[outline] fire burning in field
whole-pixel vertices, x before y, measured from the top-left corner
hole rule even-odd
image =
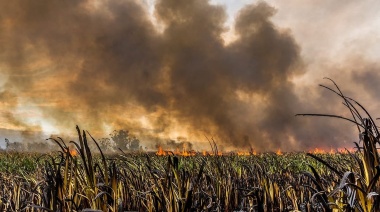
[[[251,152],[243,151],[238,151],[235,153],[239,156],[248,156],[252,154]]]
[[[160,156],[164,156],[167,155],[167,152],[163,150],[161,146],[159,146],[158,151],[157,150],[156,155]]]
[[[79,154],[78,153],[74,148],[68,148],[67,150],[69,154],[73,157],[75,157]]]
[[[279,149],[276,151],[277,156],[278,155],[283,155],[282,151]]]
[[[71,156],[75,156],[73,157],[77,156],[78,153],[77,152],[75,149],[70,149],[70,151],[69,151]]]
[[[226,155],[221,152],[217,152],[216,154],[214,152],[202,151],[202,155],[205,156],[214,156],[215,155],[221,156]]]
[[[163,150],[163,149],[160,145],[157,150],[156,155],[160,156],[171,155],[175,155],[187,157],[190,156],[195,156],[197,153],[193,150],[189,150],[191,151],[186,150],[186,148],[184,148],[180,151],[178,147],[174,152],[172,151]]]
[[[256,150],[246,151],[240,151],[242,150],[236,151],[224,152],[218,151],[216,152],[203,150],[202,152],[198,152],[194,150],[187,150],[184,146],[182,150],[178,149],[177,147],[175,151],[168,150],[164,150],[161,145],[160,147],[159,145],[158,149],[155,154],[158,156],[174,155],[178,156],[182,156],[186,157],[199,155],[208,156],[213,156],[218,155],[216,156],[230,155],[245,156],[258,155],[257,151]],[[348,152],[355,152],[354,148],[345,149],[347,148],[342,148],[326,150],[321,148],[314,148],[316,149],[309,150],[308,153],[317,154],[333,154],[342,153],[344,154]],[[281,149],[278,149],[275,153],[276,155],[281,156],[285,154]]]
[[[316,148],[312,150],[307,151],[309,152],[307,153],[318,154],[329,154],[344,153],[348,153],[348,152],[352,153],[356,151],[354,148],[343,148],[333,149],[327,150],[319,148]]]

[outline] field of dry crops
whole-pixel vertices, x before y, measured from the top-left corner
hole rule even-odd
[[[190,157],[171,155],[159,156],[154,153],[122,153],[118,155],[103,155],[99,147],[99,153],[91,152],[88,146],[88,134],[78,129],[79,141],[75,144],[79,155],[74,156],[65,143],[58,139],[56,141],[62,148],[58,154],[40,154],[3,152],[0,156],[0,194],[1,198],[0,207],[2,211],[376,211],[380,210],[378,196],[380,186],[379,179],[377,151],[369,153],[365,146],[355,153],[345,152],[331,154],[287,153],[280,155],[273,153],[240,156],[236,154],[219,156],[217,152],[211,155],[198,154]]]
[[[332,115],[314,114],[302,114],[300,115],[325,116],[347,120],[357,125],[361,140],[356,144],[356,152],[318,153],[286,153],[282,154],[270,153],[238,155],[239,154],[220,155],[215,145],[211,154],[193,153],[185,157],[169,153],[162,155],[151,153],[123,153],[105,156],[94,138],[86,131],[81,131],[77,126],[78,140],[70,143],[75,147],[75,152],[71,151],[65,142],[59,138],[53,139],[60,148],[59,153],[41,154],[0,152],[0,210],[5,211],[365,211],[363,212],[380,211],[380,168],[377,147],[380,142],[380,133],[374,121],[360,104],[342,94],[338,89],[335,93],[341,97],[352,114],[352,119]],[[90,141],[98,147],[95,151],[89,148]],[[362,116],[358,109],[367,116]]]
[[[319,154],[318,157],[328,162],[334,169],[332,170],[311,157],[303,153],[293,153],[278,155],[273,153],[245,156],[232,155],[218,156],[204,156],[200,154],[192,157],[174,156],[158,156],[154,154],[122,154],[118,156],[110,156],[96,155],[86,150],[86,140],[83,136],[83,148],[79,145],[79,155],[74,157],[66,151],[53,155],[44,155],[13,153],[2,153],[1,158],[1,209],[11,211],[44,211],[79,211],[90,208],[105,211],[123,211],[127,210],[148,211],[244,211],[285,211],[296,210],[305,211],[326,210],[330,208],[347,208],[350,203],[349,195],[345,193],[348,185],[336,190],[341,184],[349,183],[352,177],[344,171],[353,169],[353,173],[360,173],[360,166],[350,167],[360,155],[339,153],[335,154]]]

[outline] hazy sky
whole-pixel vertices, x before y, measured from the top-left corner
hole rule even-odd
[[[224,146],[234,148],[245,148],[250,146],[259,150],[271,150],[279,148],[286,150],[303,150],[318,147],[324,148],[350,146],[359,138],[354,127],[341,121],[304,117],[294,117],[295,113],[315,112],[348,115],[339,98],[320,88],[318,84],[332,85],[322,77],[329,77],[335,80],[346,94],[361,102],[377,117],[380,95],[380,76],[378,58],[380,54],[380,1],[322,0],[318,1],[304,0],[275,1],[221,0],[206,1],[202,0],[116,1],[51,1],[25,2],[0,0],[0,129],[0,146],[5,137],[21,140],[35,139],[43,134],[73,134],[77,123],[100,137],[105,136],[114,129],[127,129],[141,138],[147,146],[153,146],[164,139],[182,136],[191,141],[205,141],[205,136],[215,138]]]

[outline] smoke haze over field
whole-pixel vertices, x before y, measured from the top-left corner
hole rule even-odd
[[[155,138],[184,136],[190,141],[205,141],[204,136],[213,137],[224,146],[234,148],[252,147],[258,150],[302,150],[317,147],[327,148],[351,145],[357,138],[355,128],[345,122],[314,118],[293,117],[296,113],[313,112],[335,113],[346,115],[340,100],[329,92],[317,88],[317,83],[329,83],[320,79],[325,76],[336,79],[349,96],[380,99],[378,93],[374,91],[379,83],[378,64],[370,62],[368,58],[348,54],[337,59],[337,63],[320,59],[320,66],[312,59],[313,51],[304,53],[303,45],[308,46],[312,41],[300,36],[300,27],[295,30],[282,27],[276,15],[292,14],[295,10],[281,11],[281,5],[254,1],[244,7],[237,13],[231,26],[226,25],[229,20],[228,7],[202,0],[160,0],[146,5],[136,0],[95,2],[91,1],[10,1],[0,0],[0,76],[0,113],[1,128],[40,132],[50,130],[65,134],[74,132],[76,123],[96,135],[106,135],[113,129],[128,129],[152,147],[156,144]],[[316,58],[323,58],[318,51]],[[155,8],[153,14],[149,7]],[[324,49],[327,55],[330,49]]]

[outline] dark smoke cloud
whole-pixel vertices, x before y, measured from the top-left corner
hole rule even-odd
[[[276,10],[264,2],[246,6],[236,17],[235,30],[238,39],[226,45],[221,34],[227,30],[225,26],[226,14],[223,7],[212,5],[203,0],[157,0],[155,7],[155,17],[163,30],[157,30],[144,6],[136,1],[105,1],[97,5],[90,1],[4,1],[0,2],[0,43],[2,47],[0,54],[0,69],[8,75],[7,91],[39,105],[46,119],[50,120],[60,129],[73,129],[76,123],[85,128],[99,132],[104,131],[104,123],[116,128],[140,129],[140,134],[169,134],[173,126],[180,125],[191,135],[202,139],[203,135],[214,136],[227,146],[242,148],[250,146],[259,150],[273,150],[279,148],[286,150],[298,150],[315,146],[332,147],[337,146],[343,142],[329,143],[342,138],[335,128],[338,124],[294,118],[294,114],[324,108],[304,101],[296,93],[292,79],[303,74],[303,66],[299,47],[288,30],[280,29],[270,21]],[[150,119],[152,129],[144,129],[142,124],[134,120],[137,114],[146,114]],[[327,105],[333,105],[329,100]]]
[[[373,100],[377,100],[380,99],[380,92],[379,94],[380,88],[380,66],[379,66],[373,65],[375,66],[370,66],[365,68],[365,70],[358,73],[353,73],[353,78],[363,87],[365,91],[369,93]]]

